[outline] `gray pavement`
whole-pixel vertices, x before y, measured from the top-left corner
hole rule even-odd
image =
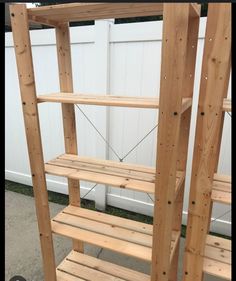
[[[35,211],[34,200],[32,197],[27,196],[6,190],[5,195],[6,208],[5,213],[6,248],[5,250],[5,280],[8,281],[15,275],[21,275],[28,281],[43,281],[43,272],[37,223]],[[140,271],[149,274],[150,270],[150,265],[142,261],[103,249],[99,257],[104,260],[108,261]],[[57,265],[70,252],[72,244],[70,239],[54,235],[54,244],[56,260]],[[65,206],[53,203],[49,203],[51,216],[55,215],[62,210]],[[99,253],[100,248],[89,245],[85,245],[85,253],[95,256]],[[205,276],[204,281],[216,281],[221,280],[214,277]],[[179,267],[179,281],[181,278],[182,258],[180,258]],[[184,243],[184,239],[181,238],[181,257]]]

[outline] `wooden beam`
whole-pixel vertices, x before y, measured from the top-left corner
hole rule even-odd
[[[195,70],[196,62],[196,58],[198,38],[199,25],[200,15],[200,9],[201,9],[200,5],[195,6],[195,11],[196,15],[192,16],[191,12],[193,8],[193,3],[189,7],[188,30],[187,46],[186,55],[185,71],[183,87],[183,97],[192,99],[194,87]],[[192,107],[190,107],[181,115],[180,132],[178,143],[177,170],[182,170],[180,171],[186,172],[186,167],[188,151],[189,136],[191,119],[191,115]],[[183,204],[185,184],[184,180],[182,188],[179,193],[175,202],[175,210],[173,222],[173,230],[181,231],[182,220]],[[170,274],[169,281],[173,281],[177,280],[178,266],[178,260],[179,244],[175,254],[174,260],[172,261]]]
[[[73,92],[72,71],[71,60],[70,37],[69,31],[69,27],[68,23],[56,28],[56,38],[57,48],[58,62],[60,82],[60,88],[62,92]],[[63,121],[64,135],[65,149],[66,153],[77,154],[76,124],[75,117],[74,105],[70,104],[62,104],[62,113]],[[80,206],[80,185],[78,180],[68,179],[69,196],[70,204],[76,206]],[[73,249],[77,251],[83,252],[83,244],[79,241],[73,240]]]
[[[186,59],[188,38],[189,4],[176,4],[164,3],[163,28],[162,53],[161,70],[160,97],[159,118],[158,139],[157,152],[156,171],[157,177],[156,181],[155,196],[153,241],[152,260],[151,281],[168,281],[170,272],[170,260],[167,253],[170,251],[171,235],[174,215],[175,181],[174,179],[176,174],[178,151],[178,142],[180,130],[181,113],[181,106],[183,94],[183,85],[185,78]]]
[[[10,11],[16,59],[20,85],[20,90],[23,109],[24,120],[30,163],[33,186],[38,224],[44,268],[44,280],[49,281],[56,281],[56,270],[52,236],[49,211],[48,198],[44,168],[44,163],[41,139],[36,93],[31,48],[27,11],[25,4],[19,4],[15,5],[10,5]]]
[[[197,122],[194,151],[190,192],[185,254],[184,261],[184,275],[183,280],[188,281],[198,281],[202,280],[203,268],[203,258],[211,208],[211,198],[212,186],[218,154],[219,146],[217,140],[220,134],[223,100],[228,87],[231,61],[231,4],[219,3],[210,3],[208,7],[208,15],[204,50],[201,79],[200,90],[199,104],[197,116]]]
[[[58,5],[46,6],[38,8],[29,8],[28,11],[30,17],[34,16],[36,20],[38,16],[50,20],[54,20],[58,22],[78,21],[93,20],[98,19],[121,18],[141,16],[162,15],[163,9],[163,3],[99,3],[70,3],[68,4],[62,4]]]
[[[42,17],[38,16],[30,16],[29,14],[28,19],[28,20],[34,22],[42,24],[47,26],[51,26],[54,27],[59,26],[59,23],[57,21],[46,19]]]

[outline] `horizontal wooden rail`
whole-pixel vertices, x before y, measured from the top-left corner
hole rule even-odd
[[[121,96],[105,95],[107,96],[95,95],[89,95],[69,93],[53,93],[51,94],[43,95],[39,95],[37,99],[39,103],[44,102],[68,103],[75,104],[84,104],[91,105],[108,106],[125,107],[144,108],[151,108],[155,109],[159,108],[159,99],[155,97],[141,97]],[[182,103],[182,113],[190,107],[192,103],[192,98],[183,98]]]

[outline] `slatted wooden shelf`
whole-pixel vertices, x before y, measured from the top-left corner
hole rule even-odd
[[[95,20],[100,19],[115,18],[119,18],[134,17],[139,16],[162,15],[163,11],[163,3],[111,3],[113,4],[105,3],[71,3],[64,5],[65,4],[36,8],[32,8],[28,9],[29,19],[37,21],[38,18],[44,20],[52,21],[56,23],[79,21]]]
[[[105,261],[83,254],[79,253],[75,251],[71,251],[68,255],[57,268],[57,281],[78,281],[82,280],[111,281],[138,281],[136,280],[145,281],[150,281],[150,276],[112,263]]]
[[[28,11],[28,16],[29,20],[49,25],[56,26],[60,24],[65,22],[82,21],[102,19],[117,18],[122,18],[142,16],[161,15],[163,14],[163,3],[111,3],[113,4],[105,3],[71,3],[65,5],[65,4],[42,7],[32,8],[27,9]],[[192,3],[190,7],[190,12],[193,17],[199,16],[199,10],[196,4]]]
[[[212,193],[212,200],[215,202],[226,204],[231,204],[231,176],[215,174],[214,177]]]
[[[108,106],[124,107],[145,108],[151,108],[155,109],[159,108],[159,99],[154,97],[149,97],[145,98],[141,97],[114,96],[110,95],[103,96],[99,95],[88,95],[72,93],[53,93],[51,94],[43,95],[39,95],[37,99],[39,103],[44,102],[52,102],[70,104],[85,104],[89,105]],[[191,106],[192,102],[192,98],[183,98],[182,105],[182,113]]]
[[[52,219],[51,224],[53,233],[80,240],[85,242],[91,244],[130,256],[138,258],[146,261],[151,262],[152,246],[152,233],[153,229],[152,225],[134,221],[106,214],[69,205],[61,212]],[[170,258],[172,259],[174,251],[180,237],[180,231],[172,231],[172,238]]]
[[[204,264],[203,268],[204,272],[214,276],[222,278],[226,280],[231,280],[231,240],[225,239],[210,235],[207,235],[206,244],[205,249]]]
[[[49,161],[45,165],[45,171],[46,173],[78,180],[82,180],[104,184],[126,189],[130,189],[142,192],[145,192],[154,194],[155,188],[155,169],[151,167],[138,165],[133,165],[107,160],[102,160],[93,158],[83,157],[79,157],[76,155],[68,154],[64,154],[54,159]],[[179,171],[176,178],[176,194],[184,182],[184,173]]]

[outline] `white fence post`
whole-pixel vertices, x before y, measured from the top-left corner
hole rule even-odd
[[[106,20],[96,20],[95,23],[94,35],[95,41],[95,50],[96,70],[97,68],[95,86],[96,84],[96,93],[103,95],[109,94],[109,77],[110,67],[109,62],[110,52],[109,48],[110,34],[110,25],[114,23],[114,19],[108,19]],[[95,189],[95,207],[100,210],[105,210],[106,205],[106,201],[107,187],[103,185],[98,185]],[[109,141],[109,106],[100,111],[103,119],[106,124],[105,129],[104,137]],[[109,150],[107,145],[105,143],[104,156],[107,159],[109,159]]]

